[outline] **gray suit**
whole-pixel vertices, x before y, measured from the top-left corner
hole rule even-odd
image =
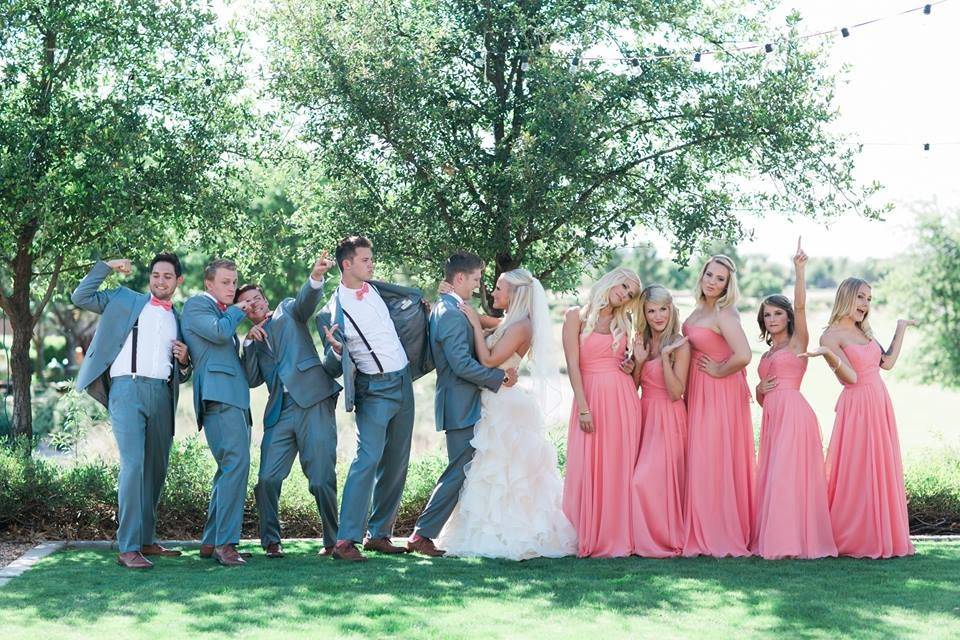
[[[435,417],[438,430],[445,431],[449,464],[438,481],[427,505],[417,521],[414,531],[424,537],[432,539],[437,536],[456,505],[465,476],[464,468],[474,455],[474,450],[470,443],[473,438],[474,426],[480,417],[480,392],[482,387],[496,392],[502,384],[505,371],[486,367],[477,362],[473,330],[466,316],[460,311],[457,298],[444,294],[434,307],[430,317],[430,342],[437,373],[435,397]]]
[[[334,321],[339,325],[336,336],[344,347],[341,357],[337,357],[330,345],[326,347],[325,367],[334,378],[343,375],[345,407],[347,411],[355,410],[358,438],[357,452],[344,485],[341,508],[339,539],[360,542],[366,532],[373,538],[391,537],[404,486],[408,466],[414,419],[413,375],[420,375],[432,366],[424,352],[426,325],[421,304],[422,294],[418,290],[372,281],[370,286],[380,295],[387,307],[395,329],[410,363],[403,370],[381,374],[366,374],[358,372],[343,333],[345,316],[337,294],[317,317],[319,334]]]
[[[300,463],[316,502],[323,526],[325,546],[332,546],[337,540],[336,459],[337,437],[335,414],[337,395],[341,388],[324,369],[307,325],[323,295],[322,289],[313,289],[308,281],[301,289],[296,299],[288,298],[281,302],[263,328],[267,335],[266,341],[254,341],[244,345],[243,358],[247,379],[251,388],[267,382],[269,398],[264,415],[264,430],[258,479],[255,492],[259,512],[261,542],[264,547],[280,542],[279,499],[283,481],[289,474],[295,457],[299,454]]]
[[[167,473],[169,454],[174,432],[174,419],[180,384],[189,377],[189,368],[184,370],[174,361],[170,380],[160,380],[137,376],[122,376],[111,380],[109,372],[151,295],[121,287],[104,291],[97,291],[112,270],[105,262],[98,261],[72,294],[71,299],[77,307],[103,316],[79,371],[75,384],[77,391],[85,391],[108,408],[120,456],[120,475],[118,481],[118,544],[121,552],[137,551],[155,542],[156,511]],[[179,318],[175,310],[178,339],[182,340]]]
[[[249,388],[238,353],[239,340],[236,336],[236,328],[246,315],[237,306],[231,306],[221,313],[215,301],[203,293],[191,298],[185,303],[182,316],[183,333],[194,365],[194,404],[199,428],[205,429],[207,442],[217,463],[206,524],[201,543],[218,546],[238,543],[240,538],[250,459]]]

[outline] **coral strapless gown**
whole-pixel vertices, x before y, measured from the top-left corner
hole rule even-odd
[[[756,522],[750,551],[768,560],[789,557],[811,559],[837,555],[827,500],[826,478],[820,429],[815,413],[799,390],[807,365],[807,360],[799,358],[788,349],[781,349],[761,359],[758,369],[761,378],[776,376],[778,385],[764,397],[756,491],[757,497]]]
[[[834,536],[840,555],[857,557],[884,558],[914,554],[914,548],[909,537],[909,523],[900,450],[893,407],[888,393],[878,371],[882,350],[875,340],[863,345],[850,344],[843,350],[857,374],[857,382],[844,388],[836,404],[836,418],[827,457],[828,479],[827,492]]]

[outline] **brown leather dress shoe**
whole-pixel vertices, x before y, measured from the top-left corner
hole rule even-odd
[[[205,544],[200,546],[199,553],[200,558],[212,558],[214,553],[215,548],[214,545],[207,545]],[[237,551],[237,552],[241,558],[247,559],[251,558],[253,554],[251,552]]]
[[[436,548],[435,544],[431,539],[423,537],[418,537],[417,539],[408,541],[407,546],[408,551],[418,553],[432,557],[439,557],[444,555],[445,551]]]
[[[338,542],[334,547],[332,553],[332,557],[337,560],[344,560],[356,562],[361,562],[367,560],[356,547],[355,543],[351,542]]]
[[[165,548],[158,544],[152,544],[150,545],[143,545],[141,548],[141,554],[144,556],[178,557],[182,555],[182,551]]]
[[[331,557],[335,546],[326,546],[321,549],[317,554],[321,557]]]
[[[374,551],[386,554],[402,554],[407,552],[406,548],[398,546],[392,544],[389,538],[366,538],[363,544],[363,549],[369,551]]]
[[[120,553],[117,558],[117,563],[125,568],[132,569],[148,569],[153,567],[153,564],[148,560],[138,551],[128,552]]]
[[[233,545],[225,545],[215,548],[213,554],[213,558],[220,564],[226,566],[241,566],[246,564],[246,562],[237,551]]]
[[[268,558],[284,558],[285,556],[280,543],[270,543],[265,549],[265,556]]]

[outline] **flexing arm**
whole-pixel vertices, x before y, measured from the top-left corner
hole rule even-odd
[[[246,316],[243,310],[238,305],[229,306],[221,318],[217,313],[212,301],[208,302],[200,297],[195,297],[188,300],[185,305],[182,317],[184,332],[191,331],[209,342],[216,344],[223,344],[232,341],[236,333],[237,327]]]
[[[481,387],[485,387],[493,391],[497,391],[503,383],[505,372],[499,369],[489,368],[484,366],[471,356],[468,346],[472,338],[468,331],[468,326],[457,316],[458,312],[449,310],[438,319],[438,341],[454,374]]]
[[[119,290],[118,288],[102,291],[97,291],[103,282],[115,269],[122,272],[119,266],[110,265],[122,262],[130,263],[128,261],[115,261],[108,263],[99,260],[78,285],[70,297],[74,305],[84,310],[99,314],[102,314],[107,305]],[[129,274],[129,268],[125,271]]]

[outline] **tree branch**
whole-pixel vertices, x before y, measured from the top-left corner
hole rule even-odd
[[[52,296],[56,286],[61,268],[65,257],[61,254],[56,257],[54,269],[49,282],[47,289],[32,315],[32,320],[35,325],[38,322],[42,314],[44,309],[50,300]]]

